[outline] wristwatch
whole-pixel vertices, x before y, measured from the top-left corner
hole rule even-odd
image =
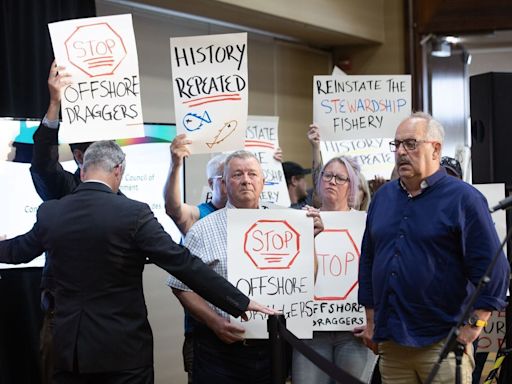
[[[487,321],[479,319],[477,315],[474,314],[469,317],[468,322],[467,324],[471,326],[472,327],[484,327],[487,325]]]

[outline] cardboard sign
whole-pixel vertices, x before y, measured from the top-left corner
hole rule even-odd
[[[228,214],[228,280],[250,298],[260,303],[281,310],[285,317],[288,329],[300,338],[312,338],[312,333],[314,252],[313,241],[313,220],[307,217],[305,211],[288,209],[284,210],[271,210],[229,209]],[[245,338],[268,338],[267,327],[267,316],[256,312],[249,312],[249,321],[241,323],[245,329]],[[232,318],[231,322],[241,322],[241,320]]]
[[[372,138],[336,141],[321,141],[320,146],[322,157],[324,164],[334,157],[339,156],[351,156],[356,158],[358,163],[361,167],[361,171],[367,180],[371,180],[377,175],[389,179],[395,164],[394,152],[390,152],[389,143],[393,138]]]
[[[49,27],[56,63],[66,67],[65,71],[71,73],[73,83],[62,90],[62,123],[58,137],[62,143],[70,143],[122,138],[144,137],[143,120],[140,97],[140,82],[137,53],[131,15],[118,15],[114,16],[69,20],[49,24]]]
[[[497,352],[505,336],[506,332],[506,312],[504,311],[498,312],[494,311],[491,317],[488,321],[488,325],[483,328],[478,341],[478,345],[477,352]]]
[[[223,152],[241,149],[244,145],[245,131],[247,124],[248,104],[247,33],[234,34],[212,35],[176,38],[170,38],[173,87],[177,133],[185,133],[193,142],[190,146],[192,153],[200,153]]]
[[[313,121],[319,125],[321,140],[332,141],[379,137],[394,137],[395,131],[400,122],[411,114],[411,80],[409,75],[383,76],[314,76],[313,87]]]
[[[506,328],[505,317],[505,312],[498,312],[494,311],[486,326],[481,333],[478,344],[477,352],[497,352],[502,339],[505,337]],[[494,183],[492,184],[474,184],[473,186],[481,192],[485,197],[490,207],[497,205],[497,203],[505,198],[505,184],[501,183]],[[507,232],[506,221],[506,213],[503,209],[492,213],[492,218],[499,238],[501,242],[505,237]],[[503,250],[505,254],[508,254],[506,245]]]
[[[278,124],[279,118],[271,116],[249,116],[245,141],[245,148],[254,153],[260,162],[262,167],[265,180],[264,188],[260,197],[260,202],[269,202],[286,207],[289,207],[291,203],[282,165],[280,162],[274,159],[274,154],[279,146],[278,135]]]
[[[325,230],[315,237],[315,243],[318,266],[315,287],[314,318],[313,330],[318,331],[342,331],[351,330],[366,323],[364,307],[357,302],[358,288],[358,273],[360,254],[360,247],[365,227],[366,213],[359,211],[350,211],[346,212],[320,212]]]

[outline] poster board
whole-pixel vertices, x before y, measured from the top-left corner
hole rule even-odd
[[[360,248],[365,227],[366,213],[359,211],[335,212],[322,212],[321,215],[324,226],[324,230],[316,236],[315,243],[318,266],[315,286],[314,319],[313,330],[318,331],[351,331],[354,327],[366,324],[365,312],[364,307],[357,302],[358,288],[358,274],[360,254]]]
[[[140,82],[137,52],[131,14],[60,21],[49,24],[49,27],[56,63],[67,68],[64,70],[72,75],[72,84],[63,87],[61,100],[62,122],[58,138],[64,143],[74,143],[123,138],[144,137],[144,132],[140,93]]]
[[[497,352],[501,340],[505,337],[506,327],[506,313],[503,311],[493,311],[492,315],[487,324],[482,331],[479,339],[477,352]],[[481,192],[485,196],[490,208],[496,205],[505,198],[505,184],[501,183],[491,183],[489,184],[474,184],[473,186]],[[498,237],[501,241],[505,238],[507,230],[506,225],[506,213],[503,209],[490,214],[496,227]],[[507,252],[507,246],[503,250],[506,256]]]
[[[282,164],[274,158],[275,151],[279,148],[278,131],[278,126],[279,118],[276,116],[249,116],[245,140],[245,149],[252,152],[258,159],[262,167],[265,180],[264,188],[260,196],[260,202],[268,202],[286,207],[289,207],[291,203],[283,169]]]
[[[250,298],[260,303],[282,311],[287,321],[287,328],[299,338],[312,338],[312,317],[314,250],[313,241],[313,220],[307,217],[305,211],[286,209],[269,210],[231,209],[227,212],[228,228],[228,280]],[[257,312],[249,312],[249,321],[243,322],[239,319],[232,318],[231,322],[239,322],[245,329],[245,338],[268,339],[267,326],[267,316]]]
[[[339,156],[351,156],[356,158],[358,163],[361,167],[361,171],[367,180],[371,180],[376,176],[383,176],[386,180],[390,178],[393,169],[395,165],[395,158],[394,153],[390,151],[389,142],[393,140],[393,136],[388,138],[373,138],[333,141],[320,141],[320,147],[323,163],[325,164],[334,157]]]
[[[411,114],[411,75],[375,75],[355,76],[323,75],[314,77],[313,86],[313,121],[320,126],[320,136],[322,140],[329,141],[347,140],[378,137],[394,137],[396,128],[403,119]]]
[[[178,134],[186,133],[191,142],[190,149],[193,154],[231,151],[243,148],[244,144],[245,130],[247,126],[248,102],[247,39],[247,33],[229,34],[170,38],[171,54],[172,80],[175,109],[175,118]]]

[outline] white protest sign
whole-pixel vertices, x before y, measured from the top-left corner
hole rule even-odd
[[[286,319],[287,328],[299,338],[312,338],[312,316],[314,273],[313,219],[307,217],[305,211],[287,209],[269,210],[229,209],[228,214],[228,280],[250,298],[260,303],[281,310]],[[267,327],[267,316],[256,312],[249,312],[249,321],[240,323],[245,329],[245,338],[268,338]],[[232,318],[231,322],[239,322],[242,320]]]
[[[394,138],[368,138],[361,139],[334,141],[321,141],[320,146],[322,157],[324,164],[334,157],[339,156],[351,156],[356,158],[363,174],[367,180],[373,179],[377,175],[389,179],[395,164],[394,155],[390,150],[389,143]]]
[[[255,154],[259,161],[262,167],[265,180],[265,185],[260,197],[261,202],[269,202],[286,207],[289,207],[291,203],[281,162],[274,159],[274,154],[279,146],[278,135],[278,124],[279,118],[272,116],[249,116],[246,133],[245,144],[245,148]]]
[[[321,212],[324,229],[315,239],[315,243],[318,266],[315,287],[314,318],[314,331],[341,331],[351,330],[366,323],[364,307],[357,302],[358,290],[358,273],[360,254],[360,247],[365,227],[366,213],[359,211],[350,211],[346,212]]]
[[[313,89],[313,121],[319,125],[321,140],[332,141],[379,137],[394,137],[395,131],[399,123],[411,113],[411,80],[409,75],[387,76],[383,75],[363,76],[327,76],[314,76]]]
[[[497,352],[501,343],[505,336],[506,330],[506,311],[493,311],[491,317],[488,321],[486,326],[483,329],[479,337],[478,341],[478,345],[477,352]]]
[[[232,34],[213,35],[173,38],[170,39],[173,86],[177,134],[185,133],[193,142],[190,146],[192,153],[225,152],[244,148],[245,131],[247,124],[248,104],[247,33]]]
[[[506,329],[505,320],[505,312],[498,312],[494,311],[486,326],[481,333],[479,339],[477,352],[497,352],[499,344],[504,337]],[[500,201],[505,198],[505,185],[502,183],[494,183],[492,184],[474,184],[473,186],[481,192],[485,197],[490,207],[495,206]],[[505,237],[507,232],[506,223],[506,213],[504,210],[500,210],[493,213],[491,216],[495,225],[500,243]],[[504,247],[503,252],[507,254],[507,247]]]
[[[58,138],[62,143],[83,142],[108,139],[144,137],[144,131],[140,95],[140,83],[137,53],[131,15],[117,15],[104,17],[68,20],[49,24],[49,27],[56,63],[66,67],[65,71],[71,73],[73,83],[62,90],[62,122]]]

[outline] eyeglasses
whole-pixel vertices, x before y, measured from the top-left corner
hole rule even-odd
[[[341,176],[333,173],[327,172],[321,172],[321,177],[323,181],[328,183],[334,178],[336,186],[337,185],[342,185],[349,181],[349,178],[345,176]]]
[[[396,140],[389,142],[390,150],[392,152],[396,152],[399,148],[401,144],[403,145],[404,149],[408,151],[412,151],[416,149],[418,145],[418,144],[425,143],[435,143],[435,141],[420,140],[412,139],[407,139],[403,140]]]

